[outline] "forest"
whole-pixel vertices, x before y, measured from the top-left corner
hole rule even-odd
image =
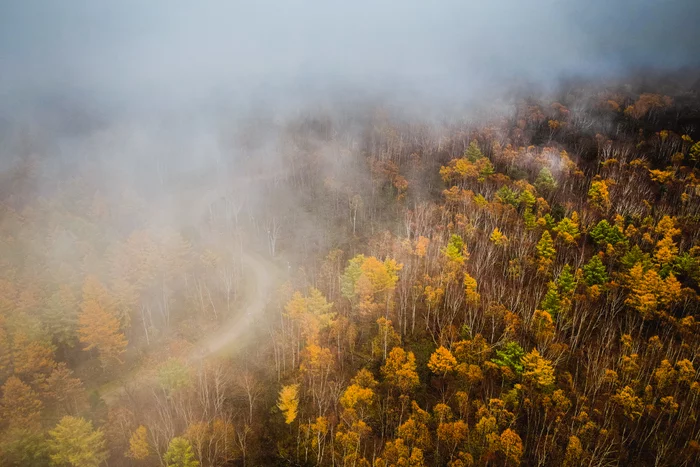
[[[200,165],[170,155],[191,150],[176,140],[162,154],[143,160],[129,154],[140,136],[134,130],[74,117],[64,157],[54,159],[57,141],[41,126],[5,127],[1,138],[15,156],[3,163],[0,182],[0,460],[1,466],[259,466],[263,465],[368,467],[471,466],[693,466],[700,460],[700,101],[698,83],[672,76],[659,80],[574,80],[549,93],[520,94],[498,110],[473,112],[467,119],[420,119],[380,105],[340,111],[317,110],[279,120],[257,116],[218,126],[216,154]]]

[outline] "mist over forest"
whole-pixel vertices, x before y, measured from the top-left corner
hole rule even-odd
[[[0,466],[394,466],[694,466],[700,457],[700,148],[700,3],[684,0],[565,1],[256,1],[50,2],[0,2]]]

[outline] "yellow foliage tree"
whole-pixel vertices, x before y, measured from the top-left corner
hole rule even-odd
[[[457,361],[450,351],[443,346],[441,346],[433,352],[428,363],[428,368],[436,375],[444,376],[453,371],[457,365]]]
[[[398,273],[404,266],[392,259],[388,258],[383,262],[374,257],[366,257],[362,255],[357,255],[349,261],[341,280],[341,288],[343,295],[357,305],[359,311],[366,315],[376,314],[383,306],[387,315],[392,306],[393,291],[398,281]]]
[[[644,409],[643,401],[635,393],[634,389],[629,386],[626,386],[612,396],[611,400],[619,406],[625,416],[632,420],[637,419],[642,416]]]
[[[290,424],[293,423],[297,416],[298,404],[299,406],[298,391],[299,385],[297,384],[283,386],[279,394],[277,406],[283,414],[286,424]]]
[[[145,460],[150,454],[150,448],[148,440],[147,431],[146,426],[140,425],[132,434],[129,440],[129,449],[126,454],[126,456],[137,460]]]
[[[381,370],[388,382],[393,386],[397,388],[403,393],[407,393],[419,384],[419,378],[416,369],[415,357],[413,352],[407,352],[399,347],[395,347],[390,353],[384,365]]]
[[[81,343],[86,344],[83,350],[88,351],[97,348],[103,367],[114,361],[121,363],[120,356],[126,351],[126,347],[128,343],[123,333],[120,332],[118,319],[104,308],[96,300],[89,300],[81,305],[82,311],[79,318],[79,339]]]
[[[311,287],[307,296],[303,296],[300,292],[295,292],[292,297],[285,306],[286,316],[299,323],[299,329],[303,336],[309,341],[316,341],[320,332],[333,324],[336,313],[329,311],[333,308],[333,303],[329,303],[323,295],[318,289]]]
[[[607,182],[600,180],[598,181],[593,181],[588,193],[589,203],[595,208],[602,212],[607,212],[610,206],[609,192]]]
[[[35,429],[39,429],[41,410],[43,406],[36,393],[27,385],[15,376],[10,376],[1,388],[2,396],[0,399],[0,413],[1,419],[11,427]]]
[[[638,263],[630,270],[627,282],[630,292],[628,297],[625,302],[638,311],[644,319],[651,319],[659,313],[680,299],[681,293],[681,288],[680,284],[673,274],[669,274],[666,279],[662,279],[659,274],[655,269],[649,269],[645,272],[642,263]]]
[[[507,245],[508,241],[508,240],[507,236],[502,233],[499,229],[500,228],[496,227],[491,234],[489,240],[497,246],[503,246]]]
[[[465,290],[466,301],[471,304],[475,304],[480,300],[480,295],[477,291],[477,281],[472,276],[467,273],[464,273],[463,283]]]
[[[540,355],[536,348],[532,350],[532,351],[523,357],[522,362],[524,368],[523,375],[524,381],[531,384],[536,388],[541,389],[548,389],[554,385],[555,379],[554,369],[551,362]]]
[[[397,439],[386,443],[382,456],[376,460],[375,467],[421,467],[425,466],[422,449],[414,447],[410,449],[402,438]]]
[[[538,263],[538,269],[541,273],[547,271],[551,265],[556,254],[556,250],[551,235],[546,229],[542,235],[540,241],[537,243],[536,248]]]
[[[498,450],[505,456],[505,466],[511,465],[514,466],[520,465],[523,452],[523,445],[521,437],[513,430],[509,428],[503,431],[500,436],[498,445],[499,445]]]
[[[352,384],[344,391],[340,398],[341,405],[346,409],[353,409],[360,419],[364,418],[366,413],[373,404],[375,400],[375,394],[374,389],[378,384],[369,370],[361,369],[351,381]]]

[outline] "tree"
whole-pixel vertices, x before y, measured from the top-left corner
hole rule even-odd
[[[285,424],[291,424],[296,419],[299,402],[298,395],[298,384],[283,386],[279,394],[277,406],[283,414],[285,419]]]
[[[375,389],[378,384],[369,370],[361,369],[351,381],[351,385],[347,387],[340,398],[340,403],[344,408],[354,410],[360,419],[364,419],[366,414],[375,401]]]
[[[416,401],[411,401],[411,415],[405,422],[398,427],[397,433],[398,437],[403,439],[409,447],[417,447],[424,451],[430,449],[432,445],[432,437],[428,425],[430,422],[430,414],[426,411],[420,408]]]
[[[53,357],[53,347],[35,340],[29,340],[26,334],[22,331],[14,334],[13,350],[12,354],[15,374],[24,379],[37,391],[42,392],[46,389],[46,380],[57,365]]]
[[[158,367],[157,374],[158,381],[162,389],[169,394],[187,387],[191,385],[191,378],[189,369],[183,362],[176,358],[170,358]]]
[[[589,233],[599,246],[604,247],[608,244],[615,247],[619,244],[627,244],[627,240],[623,233],[618,226],[612,226],[606,219],[602,219]]]
[[[661,267],[669,264],[676,259],[679,250],[673,238],[681,233],[680,229],[676,228],[676,219],[667,215],[665,215],[659,221],[655,229],[655,234],[664,236],[657,242],[654,255],[654,258]]]
[[[53,371],[46,382],[47,390],[49,396],[56,401],[65,414],[74,415],[83,407],[86,402],[86,396],[82,381],[78,378],[74,377],[73,371],[64,363],[60,363]]]
[[[449,240],[447,246],[443,250],[443,254],[450,260],[456,263],[461,264],[465,262],[468,257],[466,253],[466,247],[462,238],[462,237],[456,234],[452,234]]]
[[[538,389],[545,390],[551,388],[555,383],[554,369],[551,362],[540,355],[536,348],[532,350],[532,351],[523,357],[522,362],[524,370],[523,373],[523,379]]]
[[[90,302],[95,302],[110,315],[116,316],[116,302],[113,296],[105,287],[98,278],[92,275],[87,275],[84,281],[82,289],[82,295],[80,308],[82,309],[84,304]]]
[[[552,230],[557,233],[557,238],[562,240],[565,244],[572,245],[576,244],[577,239],[580,237],[580,233],[577,220],[578,216],[576,212],[573,212],[572,218],[564,217]]]
[[[353,422],[343,429],[337,431],[335,437],[335,443],[343,462],[343,465],[355,465],[359,467],[369,467],[370,464],[360,455],[360,451],[362,440],[368,436],[373,430],[362,420],[358,420]]]
[[[48,331],[52,335],[54,342],[58,344],[72,347],[75,343],[76,337],[76,330],[78,326],[78,303],[71,289],[66,285],[61,285],[59,289],[51,295],[47,302],[43,313],[42,320]]]
[[[372,352],[373,356],[380,356],[385,360],[389,349],[402,345],[401,344],[401,338],[394,328],[391,321],[381,317],[377,319],[378,331],[377,335],[372,342]]]
[[[583,274],[585,282],[590,286],[597,285],[603,285],[607,283],[608,279],[606,269],[599,255],[594,255],[588,263],[583,268]]]
[[[398,280],[398,272],[404,266],[392,259],[388,258],[383,262],[374,257],[366,257],[362,255],[357,255],[349,261],[341,280],[341,290],[343,295],[356,305],[364,315],[373,315],[380,309],[383,303],[387,316],[392,304],[392,298],[394,289]]]
[[[580,439],[576,436],[570,436],[569,439],[565,454],[565,458],[563,463],[563,467],[572,467],[580,465],[581,458],[583,451]]]
[[[540,305],[540,308],[550,314],[551,318],[556,318],[558,314],[561,310],[561,298],[558,291],[558,288],[555,282],[550,281],[548,284],[548,288],[547,292]]]
[[[531,191],[526,189],[522,191],[518,197],[518,203],[527,211],[531,209],[535,204],[537,200],[535,196]]]
[[[8,467],[23,467],[27,466],[36,467],[48,467],[50,462],[47,444],[44,433],[39,431],[23,427],[8,430],[4,433],[0,442],[0,453],[1,465]]]
[[[475,162],[484,157],[484,156],[480,149],[476,140],[472,140],[467,148],[464,152],[464,157],[468,159],[471,162]]]
[[[308,341],[315,341],[321,331],[331,326],[337,313],[331,312],[334,303],[328,303],[326,299],[318,289],[312,287],[309,291],[309,295],[305,296],[296,291],[285,307],[286,315],[299,323],[299,327],[301,332]]]
[[[560,273],[557,279],[557,285],[562,295],[566,296],[570,294],[575,290],[577,283],[576,276],[572,273],[572,269],[570,265],[566,264]]]
[[[95,300],[89,300],[83,302],[81,306],[82,310],[79,319],[79,339],[81,343],[86,344],[83,350],[88,351],[96,348],[99,352],[100,360],[104,368],[114,361],[121,363],[121,355],[126,351],[126,347],[128,343],[124,335],[121,331],[118,319],[104,308]]]
[[[477,291],[477,281],[472,276],[467,273],[464,273],[463,286],[464,284],[466,302],[470,304],[475,304],[480,300],[480,295]]]
[[[38,429],[40,422],[40,415],[43,404],[38,398],[36,393],[27,385],[15,376],[10,376],[2,387],[2,399],[0,399],[0,414],[3,420],[11,427]]]
[[[508,204],[516,208],[518,207],[519,203],[518,197],[518,193],[509,188],[507,185],[503,185],[496,193],[496,199],[500,202],[504,204]]]
[[[644,410],[644,404],[641,398],[637,396],[633,388],[626,386],[619,390],[616,394],[612,396],[611,400],[620,407],[621,410],[624,415],[631,420],[639,419],[642,415]]]
[[[441,449],[444,444],[452,459],[459,446],[466,442],[469,431],[467,424],[462,420],[458,420],[453,422],[443,422],[438,425],[437,436],[441,444]]]
[[[391,441],[386,443],[382,457],[378,458],[376,462],[376,467],[421,467],[425,466],[422,449],[416,448],[409,448],[403,439],[397,438],[395,441]]]
[[[409,392],[419,384],[419,378],[416,369],[415,357],[412,351],[407,352],[400,347],[394,347],[391,351],[384,365],[381,369],[382,373],[390,384],[398,389],[401,393],[405,394]]]
[[[496,350],[496,357],[492,359],[492,362],[500,366],[509,368],[517,374],[521,374],[523,370],[522,359],[525,354],[523,349],[517,342],[509,341],[500,349]]]
[[[182,437],[175,437],[170,442],[167,450],[164,456],[166,467],[198,467],[200,464],[195,458],[191,443],[186,439]]]
[[[542,235],[540,240],[537,244],[536,247],[539,269],[541,271],[546,271],[551,265],[556,254],[556,250],[551,235],[546,229]]]
[[[540,193],[547,194],[551,193],[557,187],[557,183],[552,174],[551,170],[545,166],[540,171],[537,177],[535,182],[535,186]]]
[[[642,263],[637,263],[629,272],[627,283],[630,290],[626,303],[638,311],[644,319],[650,319],[656,316],[660,312],[664,312],[681,297],[681,289],[680,284],[673,274],[669,274],[664,281],[655,269],[649,269],[645,272]]]
[[[52,463],[56,465],[63,465],[67,464],[76,467],[97,467],[107,459],[104,435],[101,430],[94,430],[91,422],[79,417],[64,416],[54,429],[49,432],[50,436],[49,445]]]
[[[508,239],[496,226],[492,232],[489,238],[489,240],[497,246],[502,247],[508,244]]]
[[[147,430],[145,426],[140,425],[132,434],[129,440],[129,449],[125,456],[138,460],[145,460],[150,454],[150,446],[149,446]]]
[[[505,466],[511,465],[515,466],[520,465],[523,452],[523,445],[522,440],[518,434],[512,429],[508,428],[501,433],[499,440],[499,450],[505,457]]]
[[[433,352],[428,363],[428,367],[435,375],[444,376],[453,371],[457,365],[457,361],[450,351],[443,346],[441,346]]]
[[[599,181],[593,181],[588,192],[589,203],[595,208],[603,213],[607,212],[610,206],[609,193],[607,183],[601,180]]]
[[[0,379],[4,379],[12,373],[12,358],[11,343],[7,332],[5,328],[5,317],[0,313]]]

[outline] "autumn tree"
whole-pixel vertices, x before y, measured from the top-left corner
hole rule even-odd
[[[398,438],[394,441],[386,444],[381,458],[377,459],[376,464],[377,467],[423,467],[427,464],[425,464],[422,450],[418,448],[409,448],[401,438]]]
[[[419,378],[416,369],[415,357],[412,351],[406,352],[400,347],[395,347],[390,353],[384,365],[381,369],[382,373],[390,384],[404,394],[409,392],[419,384]]]
[[[84,350],[89,351],[93,349],[97,349],[103,369],[114,362],[122,363],[121,356],[126,350],[127,341],[123,333],[120,331],[118,319],[101,306],[97,300],[83,301],[81,306],[82,310],[79,319],[79,338],[81,343],[85,344]]]
[[[346,388],[340,398],[341,405],[346,409],[351,409],[362,420],[366,419],[376,401],[376,388],[378,384],[371,372],[366,369],[361,369],[353,378],[350,385]]]
[[[295,292],[290,301],[286,304],[285,309],[287,316],[299,323],[299,330],[304,337],[310,341],[317,341],[319,333],[331,325],[336,314],[331,311],[334,303],[328,303],[326,299],[320,291],[315,288],[311,288],[307,296],[303,296],[300,292]]]
[[[551,388],[554,384],[555,380],[554,373],[554,369],[551,362],[540,355],[536,348],[522,358],[523,372],[523,380],[528,383],[532,384],[536,389],[545,390]]]
[[[0,440],[0,458],[3,466],[12,467],[23,467],[27,466],[38,467],[48,467],[50,462],[48,447],[45,437],[45,433],[40,432],[36,429],[26,428],[16,428],[8,430],[3,434]]]
[[[52,336],[55,343],[66,346],[72,347],[75,343],[78,324],[78,303],[70,287],[66,285],[61,285],[49,298],[44,308],[42,319],[48,331]]]
[[[440,346],[431,356],[427,366],[435,375],[444,376],[455,369],[457,362],[455,358],[447,348]]]
[[[164,459],[166,467],[197,467],[201,464],[195,459],[191,443],[187,439],[180,437],[175,437],[170,442],[167,450],[164,456]]]
[[[588,192],[589,204],[603,213],[607,212],[610,206],[609,193],[607,183],[604,181],[601,180],[597,181],[593,181]]]
[[[34,391],[17,377],[12,376],[5,381],[1,389],[2,397],[0,400],[0,413],[4,422],[11,428],[14,427],[30,428],[37,429],[40,424],[40,416],[43,405]]]
[[[550,233],[546,229],[542,235],[540,240],[537,244],[536,247],[538,263],[538,270],[543,272],[548,270],[551,265],[556,254],[556,250]]]
[[[557,238],[561,240],[564,244],[571,245],[575,245],[580,235],[577,213],[574,211],[571,217],[564,217],[552,230],[557,233]]]
[[[283,414],[286,424],[291,424],[297,418],[298,404],[299,406],[298,391],[299,385],[297,384],[283,386],[279,394],[279,400],[278,398],[277,406]]]
[[[70,465],[76,467],[97,467],[107,459],[104,435],[101,430],[94,430],[91,422],[79,417],[65,416],[60,421],[49,433],[51,437],[49,444],[52,462],[57,465]]]
[[[126,454],[127,456],[136,460],[145,460],[150,454],[150,450],[146,426],[140,425],[132,434],[129,440],[129,449]]]
[[[680,298],[681,290],[680,284],[675,277],[671,273],[666,279],[662,279],[656,270],[652,268],[645,271],[641,263],[637,263],[629,272],[629,276],[627,281],[630,292],[625,302],[638,311],[644,319],[650,319],[659,314],[668,313],[668,308]]]
[[[389,317],[392,305],[393,292],[398,280],[398,273],[403,265],[389,258],[382,262],[374,257],[366,257],[362,254],[350,259],[341,280],[341,290],[343,295],[357,305],[359,311],[366,316],[375,315],[383,309],[385,318]]]

